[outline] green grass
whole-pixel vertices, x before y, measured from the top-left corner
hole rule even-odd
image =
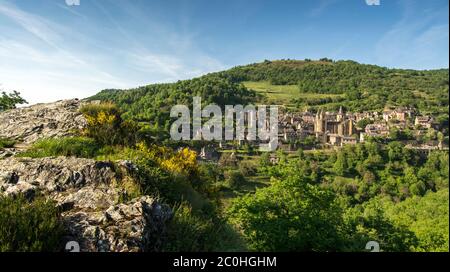
[[[271,83],[263,81],[259,82],[247,81],[243,82],[244,86],[257,92],[265,97],[268,101],[270,103],[289,106],[293,106],[292,102],[295,99],[313,99],[330,98],[343,97],[339,94],[329,94],[301,93],[297,85],[272,85]]]
[[[50,157],[63,156],[72,157],[91,158],[95,157],[99,149],[99,147],[96,142],[92,139],[81,137],[69,137],[65,138],[46,139],[41,140],[32,145],[31,148],[24,152],[19,154],[19,157],[41,158],[46,157]]]

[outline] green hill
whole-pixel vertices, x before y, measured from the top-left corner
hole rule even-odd
[[[218,74],[235,82],[247,82],[247,87],[249,82],[268,82],[273,90],[278,90],[272,86],[289,86],[297,91],[287,93],[280,89],[282,94],[292,97],[290,102],[298,106],[324,106],[331,109],[336,109],[343,104],[347,109],[360,111],[367,110],[379,110],[387,106],[412,106],[424,112],[443,113],[448,111],[448,98],[449,74],[448,69],[426,71],[390,69],[373,65],[360,64],[353,61],[333,61],[326,59],[318,61],[308,61],[288,60],[270,61],[232,68]],[[310,94],[325,94],[329,96],[314,97]],[[336,97],[331,95],[341,95]]]
[[[449,69],[445,69],[425,71],[397,69],[390,69],[373,65],[360,64],[353,61],[334,61],[327,59],[322,59],[318,61],[304,60],[287,60],[267,61],[233,68],[225,71],[209,74],[195,79],[166,84],[155,84],[127,90],[105,90],[90,98],[94,100],[108,100],[117,104],[124,110],[126,118],[131,118],[141,121],[150,121],[162,126],[167,126],[170,107],[176,104],[191,104],[193,95],[201,95],[205,103],[216,103],[220,105],[241,103],[243,104],[259,102],[272,103],[285,105],[289,108],[301,110],[305,107],[316,108],[323,108],[334,110],[342,106],[351,111],[381,110],[387,106],[413,106],[423,113],[448,116]]]
[[[160,126],[167,126],[169,119],[171,107],[178,104],[189,105],[191,108],[193,95],[202,97],[202,104],[206,105],[212,103],[221,105],[236,104],[244,104],[256,102],[258,100],[256,92],[247,89],[241,84],[234,83],[227,79],[212,74],[201,77],[190,80],[179,81],[175,83],[163,84],[155,84],[127,90],[105,90],[88,99],[91,100],[111,101],[118,105],[124,112],[124,117],[133,119],[139,121],[149,121]]]

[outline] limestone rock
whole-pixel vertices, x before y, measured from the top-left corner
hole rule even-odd
[[[64,215],[65,224],[67,228],[72,234],[75,241],[79,242],[82,251],[109,252],[125,252],[156,251],[160,248],[166,222],[171,219],[172,214],[170,209],[166,206],[160,204],[149,196],[145,196],[134,200],[126,204],[119,204],[112,206],[105,211],[99,212],[69,212]]]
[[[146,251],[158,251],[164,239],[165,226],[172,216],[172,212],[169,207],[148,196],[144,196],[126,203],[119,203],[119,197],[121,192],[116,185],[123,176],[118,175],[112,163],[100,162],[88,159],[62,157],[34,159],[12,157],[0,160],[0,194],[11,195],[23,194],[28,198],[33,198],[38,192],[56,201],[62,211],[63,221],[67,231],[65,241],[74,241],[79,243],[81,251],[127,252]],[[117,164],[128,170],[120,172],[127,173],[136,169],[131,162],[121,162]]]
[[[73,135],[74,131],[78,131],[86,126],[86,120],[79,111],[82,102],[77,99],[67,100],[44,104],[38,104],[28,107],[21,108],[0,112],[0,137],[14,139],[29,144],[41,139],[45,138],[69,136]]]
[[[20,181],[31,183],[37,183],[41,189],[45,189],[48,192],[59,192],[74,188],[80,189],[85,186],[99,185],[107,185],[114,181],[116,175],[114,171],[112,163],[103,162],[99,162],[89,159],[60,157],[56,158],[41,158],[37,159],[21,158],[13,158],[2,159],[0,169],[0,188],[8,175],[14,175],[18,176]]]

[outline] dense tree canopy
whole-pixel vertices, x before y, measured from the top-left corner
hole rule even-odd
[[[230,105],[241,104],[245,105],[256,100],[256,93],[248,90],[243,86],[232,82],[216,75],[208,75],[202,77],[190,80],[180,81],[170,84],[158,84],[127,90],[105,90],[90,98],[92,100],[112,101],[125,111],[124,117],[134,119],[138,121],[149,121],[168,131],[168,126],[171,107],[180,104],[192,107],[193,97],[198,96],[202,97],[202,104],[207,105],[213,103],[219,105]]]
[[[255,194],[238,199],[230,210],[230,214],[237,225],[241,226],[251,248],[258,251],[322,251],[337,250],[342,247],[340,228],[342,224],[342,211],[335,201],[332,193],[307,183],[299,177],[293,177],[281,181],[277,181],[270,187],[258,190]]]
[[[448,251],[448,153],[444,151],[436,151],[425,155],[406,148],[398,142],[392,142],[386,147],[372,141],[354,146],[347,146],[331,154],[319,153],[308,154],[301,152],[299,158],[282,160],[276,165],[270,165],[267,160],[268,156],[262,156],[259,171],[273,178],[269,187],[258,189],[256,193],[237,198],[229,210],[231,220],[240,227],[251,248],[257,250],[280,251],[362,251],[368,241],[377,241],[383,251]]]

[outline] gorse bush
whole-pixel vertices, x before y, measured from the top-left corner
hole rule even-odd
[[[90,104],[83,106],[80,110],[86,118],[87,122],[87,127],[84,133],[86,137],[91,137],[100,143],[105,145],[109,144],[111,145],[116,144],[120,141],[121,133],[121,123],[120,112],[113,104],[109,103],[103,103],[101,104]]]
[[[13,198],[0,196],[0,252],[48,252],[57,251],[63,232],[63,227],[60,218],[60,213],[53,202],[41,198],[35,199],[32,203],[21,196]]]
[[[182,174],[188,177],[192,177],[197,175],[198,168],[197,163],[197,152],[185,148],[177,152],[161,163],[162,167],[172,172]]]
[[[95,139],[100,145],[133,145],[137,142],[139,127],[134,121],[124,121],[121,117],[121,111],[114,104],[106,102],[107,103],[93,104],[88,104],[82,107],[80,111],[85,117],[87,121],[87,127],[84,132],[85,136]]]
[[[102,112],[115,116],[120,115],[120,111],[115,104],[107,102],[104,102],[100,103],[91,103],[84,105],[80,108],[80,112],[85,115],[90,116],[95,116]]]
[[[127,160],[133,162],[136,166],[136,171],[130,173],[133,177],[135,183],[140,187],[139,190],[133,189],[136,193],[138,191],[142,194],[156,196],[171,204],[174,204],[184,200],[190,202],[193,206],[200,207],[204,205],[205,201],[195,189],[201,186],[197,180],[200,180],[198,176],[198,166],[196,160],[196,152],[186,149],[176,152],[170,148],[157,146],[153,145],[149,146],[143,143],[139,143],[134,148],[117,146],[112,147],[108,146],[101,148],[96,159],[101,160],[115,161],[120,160]],[[128,186],[133,185],[128,182]]]
[[[198,173],[198,166],[196,160],[196,153],[187,149],[176,152],[169,148],[156,146],[148,146],[144,144],[138,144],[137,148],[139,155],[133,159],[139,169],[137,178],[136,179],[140,184],[143,193],[152,195],[156,194],[168,203],[173,205],[182,201],[187,201],[193,206],[197,208],[201,208],[206,205],[206,202],[195,189],[197,187]]]
[[[21,157],[41,158],[45,157],[64,156],[80,157],[87,158],[91,158],[95,156],[99,150],[99,146],[95,140],[87,138],[81,137],[66,137],[68,138],[63,138],[47,139],[41,140],[32,145],[30,149],[20,154]]]

